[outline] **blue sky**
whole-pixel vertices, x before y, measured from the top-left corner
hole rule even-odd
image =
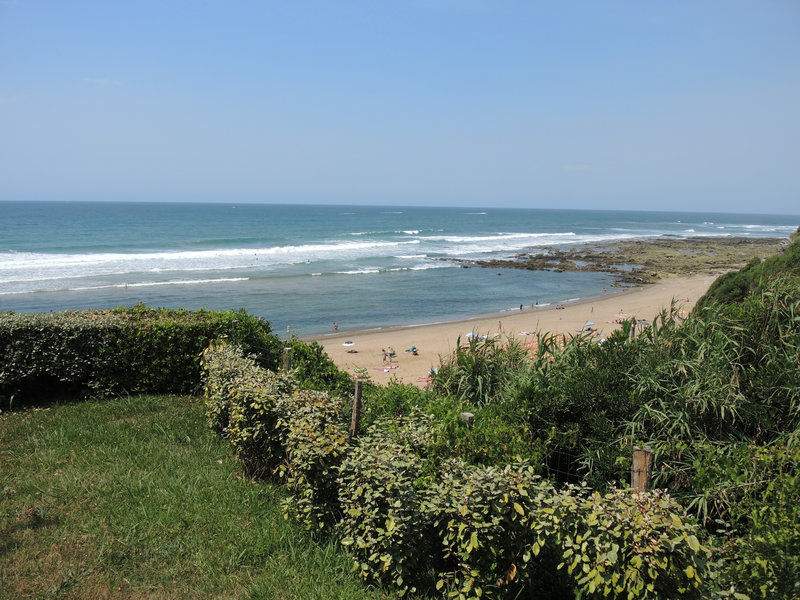
[[[800,3],[795,1],[643,2],[546,2],[498,0],[309,1],[271,2],[0,0],[0,200],[208,201],[703,210],[800,214]]]

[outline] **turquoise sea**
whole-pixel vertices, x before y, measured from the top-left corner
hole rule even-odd
[[[612,282],[605,274],[536,272],[459,267],[454,258],[510,257],[533,246],[566,247],[586,242],[667,237],[719,236],[787,237],[800,225],[800,216],[651,212],[247,204],[18,202],[0,202],[0,311],[37,312],[143,304],[154,307],[226,309],[241,308],[270,320],[276,332],[312,336],[330,332],[335,321],[340,331],[437,322],[517,309],[520,304],[554,304],[600,295]]]

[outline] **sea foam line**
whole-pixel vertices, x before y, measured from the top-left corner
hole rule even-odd
[[[0,254],[10,258],[2,264],[2,270],[11,269],[27,269],[39,267],[43,264],[60,267],[109,264],[123,264],[147,262],[168,263],[187,262],[191,263],[204,262],[213,263],[221,259],[234,259],[245,258],[249,260],[265,257],[280,257],[286,259],[290,258],[296,262],[317,256],[321,258],[348,252],[361,252],[384,248],[392,248],[420,244],[419,240],[405,240],[401,241],[390,241],[344,242],[258,248],[219,249],[196,251],[173,251],[130,253],[45,254],[45,253],[26,253],[20,252]],[[220,268],[215,264],[211,264],[209,268]]]
[[[45,289],[33,289],[13,291],[0,291],[0,296],[5,296],[37,293],[52,292],[89,291],[108,289],[120,289],[163,286],[174,285],[196,285],[247,281],[251,278],[243,277],[245,278],[230,278],[208,279],[184,280],[173,280],[157,282],[138,282],[126,283],[126,282],[111,284],[92,286],[85,286]]]

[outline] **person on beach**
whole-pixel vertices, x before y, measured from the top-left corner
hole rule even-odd
[[[520,304],[519,308],[522,313],[523,310],[523,304]]]
[[[388,355],[386,349],[382,349],[383,357],[383,363],[386,364],[387,362]]]
[[[334,322],[333,325],[334,332],[338,332],[338,323],[336,322]]]

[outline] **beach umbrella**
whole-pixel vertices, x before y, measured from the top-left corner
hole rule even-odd
[[[585,326],[594,326],[596,323],[589,321],[588,320],[585,324]]]
[[[470,332],[466,334],[465,337],[470,338],[475,336],[476,334],[474,332]]]

